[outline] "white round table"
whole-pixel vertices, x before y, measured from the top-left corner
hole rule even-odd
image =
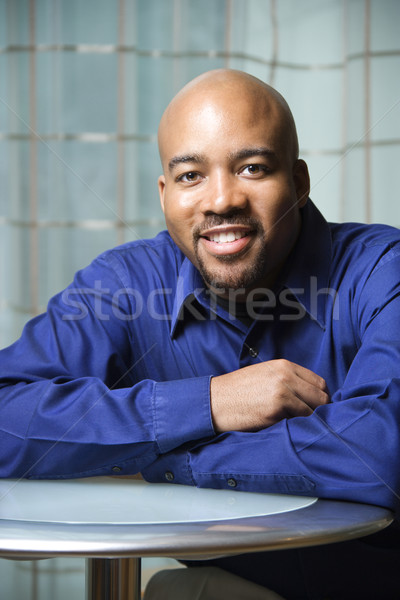
[[[369,505],[294,496],[202,489],[171,484],[149,484],[140,480],[105,477],[74,480],[0,480],[0,557],[15,559],[32,559],[80,556],[87,558],[87,597],[92,600],[135,600],[140,597],[140,558],[150,556],[198,559],[277,549],[309,546],[348,540],[373,533],[389,525],[393,519],[391,512],[382,508]]]

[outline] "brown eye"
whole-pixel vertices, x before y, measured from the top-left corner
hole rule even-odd
[[[267,173],[268,170],[266,166],[261,164],[249,164],[251,165],[247,165],[241,169],[240,174],[250,176],[261,176]]]
[[[195,183],[199,180],[200,176],[198,172],[189,172],[182,174],[184,175],[179,176],[178,181],[185,183]]]

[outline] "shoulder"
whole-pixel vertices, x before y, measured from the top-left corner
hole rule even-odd
[[[393,297],[399,293],[400,279],[400,230],[386,225],[368,225],[356,223],[347,223],[338,225],[331,225],[332,243],[332,258],[330,268],[330,287],[341,291],[342,300],[350,301],[353,306],[358,306],[361,312],[369,305],[368,314],[375,314],[377,307],[385,306]]]
[[[96,268],[112,270],[125,286],[128,287],[139,281],[143,283],[161,281],[166,284],[170,278],[175,279],[185,257],[175,244],[167,231],[162,231],[156,237],[149,239],[143,239],[132,241],[106,251],[97,257],[93,263]]]
[[[388,260],[397,258],[400,254],[400,230],[394,227],[382,224],[342,223],[343,224],[329,223],[332,240],[333,259],[342,260],[347,259],[347,261],[352,262],[356,260],[361,263],[367,263],[375,268],[379,265],[381,261],[387,262]]]
[[[332,237],[333,243],[339,245],[343,244],[360,245],[366,247],[383,246],[395,244],[400,242],[400,230],[391,226],[383,224],[368,224],[349,222],[347,223],[329,223]]]

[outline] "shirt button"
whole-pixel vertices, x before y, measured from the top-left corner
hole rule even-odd
[[[174,479],[174,474],[172,472],[168,471],[165,474],[165,479],[168,481],[173,481]]]
[[[227,482],[228,486],[233,488],[237,486],[237,481],[233,478],[231,478],[227,480]]]
[[[258,355],[258,350],[253,348],[249,348],[249,353],[252,358],[256,358]]]
[[[113,472],[117,473],[122,471],[122,468],[118,466],[113,466],[112,469]]]

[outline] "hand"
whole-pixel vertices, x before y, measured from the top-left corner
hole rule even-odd
[[[308,416],[312,414],[315,408],[329,402],[328,390],[324,379],[304,367],[283,359],[277,359],[246,367],[224,375],[213,377],[211,381],[211,411],[215,432],[234,431],[256,431],[270,426],[283,419],[299,416]]]

